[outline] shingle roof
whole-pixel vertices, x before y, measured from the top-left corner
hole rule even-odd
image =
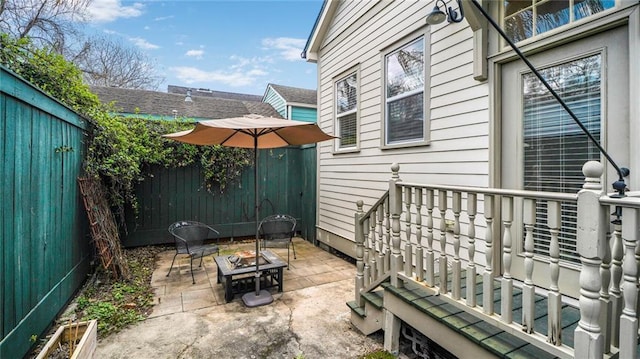
[[[129,114],[135,113],[170,117],[182,117],[198,119],[214,119],[240,116],[252,113],[267,116],[282,118],[271,105],[257,101],[245,101],[208,97],[192,96],[192,102],[185,102],[185,94],[177,94],[144,90],[92,86],[91,91],[96,94],[103,103],[109,103],[114,102],[115,109],[119,112]]]
[[[214,91],[209,89],[199,88],[192,88],[172,85],[168,85],[167,93],[172,93],[186,95],[187,91],[191,90],[191,95],[194,96],[212,97],[245,101],[261,101],[263,96],[257,95],[236,93],[219,91]]]
[[[286,102],[306,104],[313,105],[317,105],[317,91],[315,90],[298,88],[280,85],[273,84],[269,84],[273,89],[281,95]]]

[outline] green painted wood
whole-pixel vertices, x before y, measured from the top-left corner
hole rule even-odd
[[[130,210],[127,214],[127,223],[128,233],[123,239],[123,244],[128,247],[154,244],[173,243],[167,231],[168,226],[175,221],[188,219],[204,222],[219,230],[222,238],[250,238],[255,236],[256,220],[254,213],[255,202],[254,183],[254,167],[247,167],[241,177],[232,183],[221,193],[218,188],[209,193],[203,186],[203,174],[197,165],[189,168],[169,169],[158,167],[152,169],[152,176],[136,187],[136,193],[140,203],[138,216],[136,218]],[[298,230],[306,239],[315,240],[315,146],[309,147],[293,147],[259,150],[258,159],[258,169],[260,218],[277,213],[285,213],[294,216],[299,222]]]
[[[0,358],[22,358],[34,343],[30,340],[32,335],[39,336],[50,326],[55,317],[85,280],[92,251],[87,233],[86,216],[83,209],[76,180],[81,171],[87,122],[79,116],[0,66],[0,167],[1,171],[0,188],[2,195],[0,206],[0,310]],[[73,147],[74,151],[57,153],[55,149],[63,145]]]

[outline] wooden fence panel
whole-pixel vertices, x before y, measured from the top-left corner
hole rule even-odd
[[[84,281],[92,251],[86,232],[86,216],[82,210],[76,179],[80,174],[84,153],[84,142],[87,125],[81,117],[0,66],[0,188],[2,196],[0,203],[0,358],[19,358],[25,355],[34,343],[30,337],[42,334]]]
[[[223,193],[216,189],[209,193],[203,186],[203,174],[198,166],[169,170],[159,167],[152,169],[153,177],[146,180],[136,188],[140,207],[136,218],[130,210],[127,216],[127,235],[123,237],[123,244],[128,247],[154,244],[173,243],[167,231],[168,225],[179,220],[194,220],[206,223],[220,231],[223,238],[254,237],[256,224],[254,213],[255,200],[254,191],[254,167],[247,167],[239,179],[227,187]],[[315,224],[315,196],[308,195],[315,192],[315,146],[301,148],[292,147],[264,150],[259,150],[259,186],[260,218],[277,213],[285,213],[296,217],[300,222],[298,229],[302,234],[311,232],[315,234],[315,229],[309,230],[306,226]],[[313,216],[314,222],[308,219]]]

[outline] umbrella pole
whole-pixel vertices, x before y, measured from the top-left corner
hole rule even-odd
[[[242,296],[242,300],[247,307],[254,307],[269,304],[274,301],[271,293],[266,290],[260,290],[260,281],[259,260],[260,256],[259,251],[259,203],[260,205],[259,197],[258,174],[258,153],[257,134],[254,138],[254,182],[255,204],[254,212],[255,216],[255,263],[256,267],[255,280],[255,293],[247,293]]]

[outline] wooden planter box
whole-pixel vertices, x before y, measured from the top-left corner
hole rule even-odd
[[[59,346],[59,344],[63,344],[75,341],[73,345],[73,352],[70,359],[88,359],[93,357],[97,344],[97,320],[92,320],[87,322],[82,322],[64,325],[60,326],[53,336],[49,340],[36,359],[47,359]]]

